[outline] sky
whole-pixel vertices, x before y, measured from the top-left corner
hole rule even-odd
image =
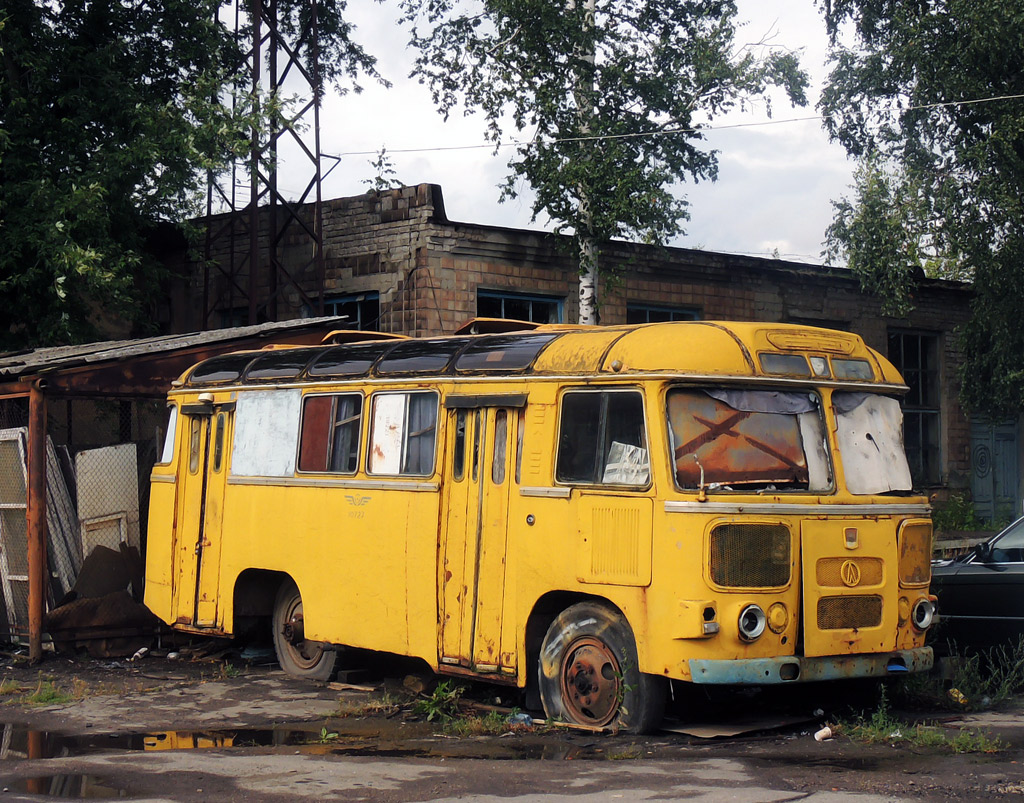
[[[810,75],[809,106],[793,109],[781,92],[774,99],[772,125],[749,125],[769,121],[764,105],[716,118],[714,126],[746,126],[707,132],[707,146],[719,150],[719,177],[715,183],[683,184],[673,190],[689,199],[691,218],[684,234],[670,243],[677,246],[820,263],[824,233],[832,214],[831,201],[849,193],[853,166],[840,146],[829,143],[818,119],[786,122],[791,119],[812,117],[827,70],[824,24],[813,0],[738,0],[739,17],[743,24],[736,43],[766,40],[801,52],[801,64]],[[324,100],[321,116],[321,148],[323,153],[343,156],[323,183],[324,199],[364,193],[376,172],[371,163],[374,153],[386,147],[398,180],[405,184],[432,183],[442,186],[447,216],[453,221],[531,229],[550,229],[543,221],[531,222],[529,186],[512,202],[498,203],[498,185],[506,175],[509,151],[496,155],[491,147],[449,151],[430,150],[450,146],[485,145],[483,117],[455,115],[446,123],[435,110],[427,89],[408,77],[413,55],[403,47],[407,37],[395,24],[393,5],[351,0],[348,17],[356,24],[355,38],[378,59],[378,69],[393,85],[389,90],[365,80],[362,94],[331,92]],[[303,183],[289,177],[287,163],[278,171],[285,191]],[[329,159],[323,161],[325,171],[335,163]]]

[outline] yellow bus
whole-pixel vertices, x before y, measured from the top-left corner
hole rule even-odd
[[[169,394],[170,424],[160,460],[152,472],[145,602],[161,619],[187,632],[228,636],[269,620],[281,667],[299,677],[327,679],[342,645],[419,657],[439,673],[524,687],[550,717],[589,726],[648,731],[659,723],[670,683],[761,685],[888,675],[929,669],[933,659],[923,640],[936,612],[929,590],[932,529],[927,499],[914,492],[902,442],[901,377],[889,362],[854,334],[794,325],[702,321],[602,327],[492,323],[452,336],[424,339],[345,331],[316,347],[284,347],[217,356],[186,371]]]

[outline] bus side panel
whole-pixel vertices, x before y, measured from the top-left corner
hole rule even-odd
[[[438,512],[436,492],[238,484],[228,493],[224,519],[223,576],[226,590],[244,569],[257,568],[283,572],[295,580],[302,597],[306,638],[403,654],[410,652],[410,631],[433,645],[436,629],[436,605],[433,601],[434,558]],[[415,652],[429,658],[437,649],[433,646],[424,653]],[[410,610],[408,598],[420,601]]]

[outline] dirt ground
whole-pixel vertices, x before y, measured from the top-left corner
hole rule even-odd
[[[956,753],[948,744],[930,746],[898,738],[870,745],[842,734],[817,742],[813,734],[826,723],[849,722],[858,706],[877,705],[875,687],[810,686],[704,697],[675,705],[671,731],[640,737],[509,723],[519,699],[499,687],[474,686],[466,690],[458,725],[445,728],[413,713],[414,700],[426,698],[435,683],[423,667],[399,659],[377,658],[332,685],[301,682],[282,674],[268,655],[230,653],[204,658],[147,655],[135,661],[76,659],[50,655],[40,666],[30,666],[22,655],[0,652],[0,801],[92,797],[161,800],[272,801],[338,799],[382,802],[513,799],[527,801],[709,800],[909,800],[992,799],[1024,795],[1024,703],[969,716],[938,712],[928,715],[951,738],[967,727],[993,752]],[[710,723],[710,731],[692,727],[699,721]]]

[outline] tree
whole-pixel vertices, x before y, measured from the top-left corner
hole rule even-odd
[[[886,298],[910,303],[914,282],[907,272],[915,268],[935,275],[973,279],[972,317],[962,333],[963,362],[961,398],[969,409],[991,415],[1019,414],[1024,405],[1024,233],[1024,68],[1020,39],[1024,32],[1024,5],[1005,0],[825,0],[825,17],[832,44],[833,68],[821,102],[828,132],[863,163],[860,179],[880,170],[889,178],[885,192],[877,182],[871,192],[861,180],[856,200],[839,203],[837,220],[830,231],[830,250],[850,256],[850,267]],[[899,210],[908,198],[915,211],[900,218]]]
[[[555,221],[559,232],[571,232],[580,257],[582,322],[595,322],[586,276],[593,278],[600,266],[598,245],[615,237],[632,237],[656,244],[681,232],[688,204],[669,190],[673,182],[716,178],[717,153],[707,149],[696,120],[709,119],[739,104],[764,95],[770,86],[783,86],[792,102],[803,104],[806,80],[793,53],[767,47],[766,56],[736,45],[736,9],[732,0],[564,0],[402,0],[406,18],[413,26],[411,42],[419,51],[413,74],[429,85],[439,110],[446,117],[461,104],[484,114],[489,140],[502,144],[507,128],[530,133],[530,143],[518,146],[509,163],[510,174],[501,188],[501,200],[516,198],[523,179],[536,191],[533,219],[543,214]]]
[[[0,312],[0,348],[73,342],[93,336],[98,311],[137,321],[147,318],[149,298],[160,288],[160,264],[147,254],[146,241],[159,221],[179,221],[197,214],[206,171],[221,169],[237,155],[247,153],[252,129],[264,130],[282,110],[278,99],[234,95],[241,102],[233,109],[228,96],[234,65],[242,63],[232,33],[214,19],[222,0],[124,0],[112,3],[87,0],[7,0],[0,9],[0,295],[6,302]],[[344,81],[361,71],[373,73],[373,60],[352,43],[342,16],[343,2],[321,3],[320,31],[326,80]],[[311,4],[298,0],[279,0],[282,25],[301,26]]]

